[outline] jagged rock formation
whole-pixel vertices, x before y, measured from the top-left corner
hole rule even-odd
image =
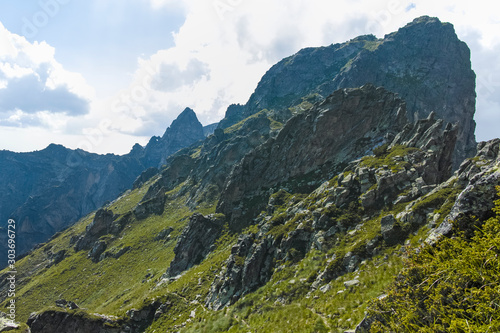
[[[383,87],[400,95],[407,103],[408,119],[412,121],[416,118],[426,118],[432,111],[436,112],[437,117],[451,123],[459,122],[457,145],[454,151],[454,169],[456,169],[464,158],[473,156],[475,152],[475,124],[473,117],[475,110],[475,74],[471,69],[470,52],[466,44],[458,39],[451,24],[441,22],[436,18],[420,17],[397,31],[379,39],[373,36],[361,36],[343,44],[336,44],[325,47],[303,49],[293,56],[284,59],[270,69],[264,76],[246,105],[237,105],[229,107],[225,119],[220,122],[219,127],[225,128],[263,109],[285,109],[299,103],[305,95],[318,94],[325,97],[337,89],[358,87],[368,83]]]
[[[316,182],[333,177],[333,173],[345,167],[345,162],[353,160],[365,155],[375,147],[393,138],[406,125],[405,105],[403,101],[383,88],[378,88],[366,84],[363,88],[339,90],[309,110],[292,118],[279,133],[276,138],[272,138],[262,145],[245,156],[232,172],[227,181],[217,209],[231,219],[231,229],[243,228],[251,213],[260,210],[260,206],[246,207],[244,202],[261,195],[270,188],[295,177],[319,171],[322,166],[330,172],[330,176],[316,177]]]
[[[107,248],[107,242],[99,239],[105,235],[118,235],[131,220],[133,214],[129,213],[122,216],[114,215],[112,211],[105,209],[99,209],[96,213],[92,222],[86,228],[85,232],[81,235],[73,237],[70,241],[70,244],[74,244],[75,253],[82,250],[88,250],[88,257],[94,262],[98,262],[107,257],[112,257],[117,258],[119,257],[129,250],[130,247],[124,248],[115,253],[113,252],[105,252]]]
[[[473,216],[477,219],[483,221],[492,216],[492,210],[497,192],[495,186],[500,185],[500,139],[494,139],[487,142],[482,142],[478,144],[478,152],[475,158],[467,160],[461,165],[456,175],[458,182],[465,188],[454,204],[449,215],[445,218],[443,223],[437,228],[432,233],[427,240],[428,243],[435,243],[438,239],[444,235],[448,235],[452,232],[453,226],[453,221],[457,221],[464,217],[469,217]]]
[[[466,230],[473,230],[476,222],[472,215],[487,219],[500,181],[499,139],[479,144],[477,157],[466,160],[454,174],[454,163],[467,145],[465,124],[473,129],[470,111],[474,99],[470,84],[473,78],[466,46],[457,39],[451,26],[425,16],[381,40],[366,35],[346,43],[318,49],[306,49],[276,65],[267,73],[247,105],[230,105],[226,119],[204,141],[183,149],[162,161],[167,167],[154,166],[138,177],[132,190],[96,212],[94,218],[60,234],[19,263],[19,300],[32,311],[37,310],[30,301],[46,304],[56,301],[63,309],[49,309],[32,315],[29,322],[33,332],[72,331],[80,328],[94,332],[125,332],[160,331],[165,332],[214,330],[227,331],[273,330],[325,332],[350,329],[363,318],[367,299],[379,296],[402,264],[402,258],[445,235],[453,234],[453,220]],[[92,315],[84,309],[69,310],[64,298],[103,312],[126,314],[122,319]],[[129,156],[140,160],[148,149],[156,160],[155,149],[164,144],[156,140],[149,148],[135,147]],[[188,108],[180,118],[187,120],[193,139],[200,128]],[[7,300],[8,272],[3,273],[0,285],[0,297]],[[107,286],[110,297],[96,299],[87,295],[89,289],[99,294]],[[359,84],[358,88],[341,88],[330,94],[330,90],[342,85]],[[361,83],[366,77],[387,87]],[[370,317],[358,326],[369,330]],[[434,93],[441,93],[446,104],[440,104]],[[443,58],[439,42],[448,47]],[[53,289],[56,281],[65,291]],[[454,80],[446,83],[442,77],[450,77]],[[117,260],[126,253],[127,260]]]
[[[260,214],[255,221],[259,224],[259,231],[254,234],[243,234],[239,239],[226,263],[225,268],[212,284],[205,305],[216,310],[233,303],[245,294],[265,284],[271,277],[275,262],[302,259],[313,247],[320,250],[339,233],[351,228],[357,229],[362,217],[345,220],[339,219],[342,209],[353,212],[352,204],[359,205],[365,217],[369,217],[372,212],[379,212],[380,207],[406,203],[428,194],[451,175],[452,156],[443,152],[451,150],[456,140],[456,128],[450,125],[446,126],[432,114],[427,118],[402,127],[401,132],[392,137],[378,157],[365,157],[352,162],[332,181],[324,183],[311,194],[308,202],[315,202],[315,210],[308,208],[305,200],[291,206],[279,219],[271,215],[284,203],[276,197],[269,198],[267,214]],[[346,272],[353,272],[361,261],[375,254],[375,249],[382,241],[391,246],[402,242],[410,231],[422,225],[422,220],[411,220],[406,227],[400,223],[401,217],[390,214],[380,218],[381,237],[375,237],[355,253],[348,252],[331,259],[328,266],[318,276],[311,288],[316,289]],[[358,110],[363,110],[363,97],[367,94],[373,98],[367,100],[377,101],[379,108],[396,119],[405,119],[404,108],[393,95],[380,88],[366,86],[360,89],[337,91],[344,96],[341,105],[358,106],[356,114],[366,120],[367,116]],[[331,126],[326,115],[320,120],[325,126],[315,127],[316,131],[287,137],[288,142],[292,136],[296,140],[286,152],[294,152],[295,160],[288,162],[286,166],[299,166],[303,163],[318,160],[310,158],[308,154],[317,150],[310,146],[309,142],[317,142],[315,136],[325,138],[322,152],[336,146],[327,140]],[[241,162],[248,183],[256,183],[254,176],[267,174],[261,170],[254,171],[255,162],[250,161],[253,155],[249,154]],[[316,106],[301,116],[314,124],[319,123],[314,116],[316,108],[336,115],[338,120],[348,118],[340,116],[337,108],[324,108],[325,103]],[[267,162],[266,166],[281,160],[280,154],[275,151],[268,154],[259,154],[260,159]],[[289,234],[276,234],[272,230],[291,223]],[[306,125],[297,126],[293,118],[278,136],[276,141],[291,123],[302,131]],[[380,119],[377,108],[367,108],[375,118]],[[294,151],[293,146],[307,147],[302,154]],[[247,183],[233,185],[243,193]],[[281,180],[294,173],[284,167],[286,173],[281,176]],[[351,123],[347,128],[363,128],[356,123]],[[373,133],[370,126],[360,133]],[[259,178],[257,184],[268,184]],[[242,220],[238,215],[232,224]],[[373,144],[369,139],[366,144]]]
[[[201,262],[207,254],[214,250],[212,247],[221,234],[223,229],[223,220],[214,216],[205,217],[200,214],[194,214],[190,219],[189,223],[181,235],[174,249],[175,257],[167,270],[166,277],[175,277],[184,271]]]
[[[218,310],[229,304],[232,304],[245,294],[254,290],[268,281],[272,275],[273,262],[277,248],[276,241],[271,237],[260,237],[260,239],[253,234],[245,234],[240,237],[237,244],[231,250],[231,255],[226,262],[226,269],[220,273],[212,284],[208,295],[205,301],[206,306],[214,310]]]
[[[143,161],[144,165],[156,167],[160,167],[165,164],[168,157],[179,150],[205,138],[204,129],[202,125],[198,120],[194,111],[190,108],[186,108],[172,123],[170,127],[167,129],[162,137],[152,137],[148,144],[144,149],[141,159]]]

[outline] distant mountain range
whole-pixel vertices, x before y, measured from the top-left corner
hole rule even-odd
[[[27,153],[16,153],[8,151],[0,151],[0,185],[3,190],[0,193],[0,224],[5,227],[7,219],[14,218],[18,224],[18,255],[25,253],[37,244],[46,241],[56,233],[71,225],[83,216],[95,210],[108,201],[112,200],[131,187],[136,178],[147,168],[160,168],[170,155],[203,139],[213,130],[214,125],[204,128],[192,109],[186,108],[173,122],[162,137],[153,137],[145,147],[136,144],[128,154],[120,156],[111,154],[103,155],[89,153],[82,150],[72,150],[59,145],[51,144],[44,150]],[[0,233],[0,240],[5,240],[6,233]],[[5,264],[5,258],[1,258],[0,263]],[[2,241],[3,246],[7,243]]]

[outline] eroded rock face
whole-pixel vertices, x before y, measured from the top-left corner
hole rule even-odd
[[[134,214],[137,219],[141,220],[146,218],[152,215],[160,215],[163,213],[166,200],[165,194],[166,190],[163,186],[159,186],[152,189],[156,191],[149,191],[145,197],[141,201],[134,209]]]
[[[243,295],[254,290],[269,280],[272,274],[273,262],[276,250],[276,245],[272,237],[256,240],[256,236],[247,234],[240,237],[237,244],[231,249],[231,255],[226,262],[226,269],[222,271],[212,284],[208,295],[206,299],[206,306],[217,311],[225,306],[233,303]]]
[[[480,220],[484,220],[492,215],[492,210],[497,193],[496,186],[500,186],[500,139],[494,139],[487,142],[482,142],[478,144],[478,153],[475,158],[464,161],[460,168],[456,174],[459,183],[466,184],[465,188],[458,197],[449,215],[444,219],[443,223],[434,230],[427,239],[426,242],[432,244],[436,242],[441,236],[450,234],[453,228],[452,221],[457,221],[462,217],[473,216]]]
[[[77,239],[74,240],[75,246],[75,251],[85,250],[89,250],[97,246],[95,243],[100,237],[111,232],[113,224],[117,216],[114,215],[112,211],[105,209],[99,209],[96,213],[92,222],[87,226],[84,234]]]
[[[279,110],[298,104],[305,95],[318,94],[324,98],[337,89],[358,87],[368,83],[383,87],[400,95],[407,102],[408,118],[412,123],[417,118],[424,119],[433,111],[447,123],[459,123],[458,132],[458,143],[453,152],[453,170],[457,169],[463,159],[474,155],[476,146],[474,134],[475,124],[473,117],[475,110],[475,75],[471,68],[470,51],[465,43],[459,40],[451,24],[441,22],[436,18],[424,16],[416,19],[396,32],[387,35],[381,40],[372,35],[358,37],[345,43],[316,48],[306,48],[274,65],[263,77],[246,105],[231,106],[228,110],[225,119],[219,123],[220,128],[225,128],[265,108]]]
[[[290,119],[275,139],[271,138],[264,144],[247,154],[231,173],[221,197],[217,210],[231,218],[230,227],[234,229],[242,228],[247,217],[245,209],[258,211],[260,207],[245,207],[240,210],[235,210],[243,201],[262,194],[261,189],[266,189],[299,175],[303,175],[316,170],[323,165],[329,165],[328,170],[334,170],[344,163],[365,155],[375,146],[393,138],[407,124],[404,102],[395,95],[382,88],[366,85],[361,88],[338,90],[324,101],[306,112]]]
[[[454,162],[453,159],[453,153],[458,137],[458,126],[448,123],[445,125],[442,119],[436,119],[436,114],[432,111],[427,118],[418,120],[415,122],[406,126],[396,137],[391,144],[391,146],[402,145],[410,147],[416,147],[425,152],[432,151],[432,153],[425,156],[426,169],[422,176],[426,183],[431,184],[436,184],[446,181],[451,175]]]
[[[81,309],[73,302],[62,299],[56,301],[56,306],[63,309],[53,309],[31,314],[27,322],[32,333],[100,333],[140,333],[145,331],[148,326],[164,314],[172,306],[170,301],[163,303],[158,300],[154,300],[140,309],[132,309],[127,312],[126,316],[120,318],[112,316],[106,316],[98,314],[92,314]]]
[[[353,135],[360,135],[362,143],[351,145],[342,141],[342,153],[351,157],[355,154],[357,149],[367,155],[367,147],[385,141],[387,147],[376,157],[372,156],[352,161],[331,181],[325,182],[311,193],[325,199],[315,202],[315,210],[311,211],[304,200],[293,207],[289,207],[280,219],[272,215],[279,206],[284,205],[279,196],[271,196],[267,204],[267,212],[259,215],[252,221],[259,224],[259,232],[241,236],[222,270],[212,284],[205,304],[212,309],[219,309],[233,303],[245,294],[266,283],[270,278],[274,263],[300,260],[313,248],[321,250],[324,244],[332,241],[338,232],[357,233],[363,226],[360,216],[341,220],[337,216],[339,209],[350,210],[351,204],[359,202],[365,216],[380,215],[380,208],[411,201],[429,193],[451,175],[452,157],[445,151],[453,148],[457,137],[456,127],[450,125],[444,126],[442,120],[436,118],[432,112],[427,118],[408,124],[401,108],[384,109],[395,117],[391,124],[397,124],[397,117],[401,115],[403,125],[397,125],[387,130],[401,129],[397,134],[380,137],[375,131],[368,130],[369,135],[363,136],[363,125],[348,124],[361,131]],[[276,175],[285,178],[295,171],[291,169],[311,162],[311,168],[319,168],[314,164],[316,151],[328,150],[335,146],[337,138],[328,139],[329,131],[313,125],[321,121],[326,128],[336,128],[328,120],[328,116],[317,121],[312,112],[302,118],[310,121],[297,122],[292,118],[275,140],[270,140],[246,156],[229,177],[231,182],[237,172],[242,182],[233,184],[240,193],[257,184],[273,184],[266,175]],[[390,214],[381,218],[381,235],[369,240],[354,252],[350,252],[332,257],[311,287],[316,289],[340,275],[356,270],[361,261],[376,253],[382,241],[391,246],[405,241],[409,231],[403,227],[397,216]],[[370,116],[364,115],[360,95],[373,93],[382,98],[375,99],[379,108],[385,104],[384,98],[394,101],[391,94],[370,85],[357,90],[338,91],[345,94],[343,102],[349,108],[357,106],[356,112],[365,121],[370,122]],[[291,221],[295,224],[287,233],[269,233],[274,227],[287,224]],[[299,134],[282,137],[291,123]],[[367,107],[373,117],[378,117],[377,107]],[[295,160],[290,159],[288,165],[284,162],[289,155],[295,156]],[[323,112],[335,114],[333,109],[322,108]],[[425,223],[425,215],[423,220],[413,221],[414,225]],[[284,142],[285,147],[283,152],[276,148]],[[259,169],[255,166],[264,165],[266,169]],[[280,173],[280,166],[285,169],[285,173]],[[330,155],[337,155],[333,150]],[[314,107],[319,108],[327,103]]]
[[[122,326],[121,324],[112,319],[104,317],[88,317],[81,313],[77,313],[52,310],[54,311],[47,311],[37,314],[32,314],[29,318],[27,323],[32,333],[48,333],[61,332],[84,333],[118,333],[127,332]]]
[[[175,277],[184,271],[201,262],[205,257],[209,253],[213,250],[213,245],[222,232],[223,228],[223,220],[212,215],[206,217],[198,213],[192,215],[188,224],[182,233],[174,249],[175,256],[168,269],[165,277]]]

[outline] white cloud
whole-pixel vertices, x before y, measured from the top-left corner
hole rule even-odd
[[[479,2],[420,0],[341,0],[337,1],[317,0],[274,1],[254,0],[186,0],[181,3],[173,0],[142,0],[157,10],[182,7],[185,17],[184,25],[173,35],[175,44],[172,48],[158,50],[155,54],[137,60],[137,68],[128,71],[133,73],[129,87],[104,100],[94,101],[88,114],[74,118],[60,113],[54,123],[76,133],[87,132],[100,127],[102,120],[107,124],[104,136],[112,143],[91,144],[93,151],[127,152],[134,140],[144,143],[150,135],[161,135],[173,119],[186,107],[194,108],[203,123],[207,124],[221,119],[228,105],[234,103],[245,103],[266,71],[279,60],[296,52],[302,48],[340,43],[362,34],[372,33],[380,37],[396,30],[421,15],[437,16],[443,21],[453,23],[460,38],[468,43],[472,51],[473,67],[484,87],[478,90],[478,139],[488,139],[499,135],[492,124],[498,123],[499,89],[496,81],[500,74],[500,18],[495,12]],[[21,37],[8,33],[0,24],[0,91],[16,79],[35,78],[50,90],[63,86],[68,93],[93,101],[93,93],[81,76],[64,70],[62,66],[54,60],[55,50],[45,43],[28,43]],[[12,124],[46,122],[54,114],[28,113],[15,110],[5,116]],[[80,141],[71,143],[84,148],[87,139],[84,135]],[[49,64],[47,70],[41,70],[44,63]]]
[[[55,60],[55,49],[44,42],[29,43],[24,37],[11,33],[0,23],[0,126],[23,127],[41,126],[53,130],[63,130],[66,118],[73,116],[80,116],[88,113],[94,94],[93,89],[86,84],[82,76],[65,70],[62,65]]]
[[[381,37],[396,30],[422,15],[437,16],[443,21],[454,23],[458,36],[470,44],[473,55],[473,66],[480,80],[491,74],[492,62],[499,64],[500,38],[499,16],[485,7],[471,1],[437,2],[433,0],[397,0],[355,1],[298,0],[293,2],[282,0],[270,1],[258,0],[219,0],[204,2],[192,0],[184,2],[187,14],[185,23],[175,35],[175,47],[160,51],[148,59],[141,60],[132,89],[139,84],[147,91],[148,98],[135,101],[136,111],[135,115],[144,124],[150,123],[161,114],[164,119],[172,119],[186,106],[193,107],[205,124],[222,117],[227,106],[232,103],[245,103],[265,71],[282,58],[292,54],[305,47],[327,45],[332,43],[343,42],[359,35],[371,33]],[[491,114],[495,114],[493,95],[499,95],[495,89],[495,94],[478,93],[478,111],[476,116],[480,140],[497,136],[483,124],[484,119],[491,119]],[[168,85],[162,89],[157,85],[142,84],[145,75],[160,77]],[[194,63],[203,65],[204,71],[194,79],[191,71],[180,69]],[[172,1],[150,0],[157,6],[168,5]],[[136,130],[144,134],[149,127],[137,126]],[[484,62],[487,50],[490,61]],[[495,68],[494,72],[498,78],[499,68]],[[489,91],[496,88],[489,83]],[[146,110],[141,115],[137,110]],[[471,31],[477,34],[473,37]]]

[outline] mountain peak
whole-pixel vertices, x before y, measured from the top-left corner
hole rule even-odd
[[[190,108],[186,108],[179,115],[172,123],[163,136],[162,139],[166,139],[167,138],[172,139],[179,136],[183,136],[196,137],[196,141],[204,138],[203,131],[203,126],[199,121],[197,117],[195,112]]]
[[[193,132],[196,136],[200,133],[200,128],[203,134],[203,126],[199,121],[197,117],[195,111],[188,107],[187,106],[172,123],[166,131],[163,136],[163,139],[170,135],[171,137],[172,132],[183,131],[188,129]],[[199,137],[200,140],[204,137]]]
[[[308,48],[282,60],[275,65],[264,75],[247,103],[239,108],[228,108],[226,116],[220,124],[221,128],[228,127],[263,109],[274,110],[284,110],[301,104],[304,96],[316,95],[324,99],[337,89],[360,87],[368,83],[383,87],[400,95],[406,102],[408,113],[408,120],[424,119],[433,111],[446,122],[459,123],[458,140],[454,153],[454,169],[457,169],[462,160],[475,154],[476,141],[474,136],[475,124],[473,117],[475,110],[475,75],[471,68],[470,51],[466,44],[458,38],[452,24],[441,22],[437,17],[421,16],[398,30],[387,35],[382,40],[369,35],[357,37],[343,44],[334,44],[326,47]]]
[[[167,129],[162,137],[152,137],[145,149],[143,161],[146,167],[157,167],[162,165],[166,162],[166,158],[177,151],[205,138],[203,126],[199,121],[195,112],[190,108],[188,107],[183,110]]]

